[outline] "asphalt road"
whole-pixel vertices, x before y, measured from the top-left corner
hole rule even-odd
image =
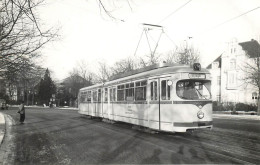
[[[192,134],[186,133],[164,133],[148,132],[145,130],[141,130],[128,124],[120,123],[111,123],[83,116],[72,110],[64,110],[36,108],[27,108],[26,113],[25,124],[19,124],[19,116],[16,110],[11,110],[1,111],[5,114],[6,124],[6,134],[0,149],[0,157],[2,160],[1,164],[259,164],[260,162],[260,120],[252,120],[237,118],[220,117],[214,118],[214,127],[212,131],[208,130],[196,132]]]

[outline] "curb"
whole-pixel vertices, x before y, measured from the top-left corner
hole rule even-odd
[[[239,119],[243,119],[256,120],[260,120],[260,116],[256,115],[238,115],[224,114],[213,114],[213,118],[220,118],[227,119],[231,119],[231,118],[239,120]]]
[[[2,144],[5,133],[5,119],[4,115],[0,112],[0,144]]]

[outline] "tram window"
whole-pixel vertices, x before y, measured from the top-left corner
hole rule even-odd
[[[136,82],[135,95],[135,100],[146,100],[146,89],[147,81],[143,81],[141,82]]]
[[[93,101],[97,101],[97,91],[95,89],[93,92]]]
[[[116,101],[116,88],[113,88],[113,96],[112,94],[113,101]]]
[[[125,100],[124,95],[124,85],[121,85],[117,86],[117,100],[120,101],[124,101]]]
[[[109,98],[110,102],[113,101],[114,101],[113,98],[113,92],[112,94],[113,91],[111,87],[109,90]]]
[[[91,91],[88,91],[86,97],[87,101],[90,102],[91,102]]]
[[[110,98],[111,103],[112,102],[116,100],[115,97],[116,99],[116,88],[110,88],[109,92],[110,90],[110,96],[109,94]]]
[[[80,96],[80,101],[81,103],[86,101],[85,100],[86,95],[85,97],[84,92],[82,92]]]
[[[108,89],[107,88],[103,89],[105,90],[104,93],[104,101],[107,102],[108,100]]]
[[[157,100],[157,82],[155,81],[153,82],[151,82],[151,100]]]
[[[196,100],[211,99],[210,87],[211,85],[210,81],[198,81],[190,80],[182,80],[178,82],[177,81],[176,93],[177,91],[177,96],[178,96],[183,99]]]
[[[125,91],[125,96],[126,100],[134,100],[134,83],[129,83],[131,84],[126,84]]]
[[[101,100],[101,89],[98,89],[98,102],[102,101]]]
[[[164,100],[170,100],[170,86],[168,86],[167,81],[168,80],[162,80],[161,83],[161,99]]]

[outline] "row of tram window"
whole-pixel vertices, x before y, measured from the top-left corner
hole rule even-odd
[[[147,80],[142,81],[134,82],[119,85],[111,87],[107,87],[103,88],[103,99],[102,101],[107,102],[110,100],[110,102],[121,101],[146,101],[147,97]],[[102,88],[97,88],[99,89],[95,89],[84,91],[82,91],[80,97],[80,102],[101,102],[102,95]],[[164,100],[170,100],[170,86],[167,85],[167,80],[162,80],[161,83],[161,99]],[[157,81],[150,82],[150,86],[151,100],[158,100],[158,85]]]
[[[89,90],[81,92],[80,102],[108,102],[109,99],[110,102],[133,101],[147,101],[147,80],[143,81],[133,82],[110,87],[104,87],[102,92],[102,88],[94,89]],[[210,81],[195,80],[179,80],[176,85],[176,92],[177,96],[185,100],[192,100],[211,99],[210,88]],[[160,100],[170,100],[171,98],[172,85],[170,84],[168,80],[161,80],[160,87]],[[155,101],[159,99],[159,88],[158,81],[150,81],[150,97],[151,101]],[[103,99],[101,98],[103,94]]]

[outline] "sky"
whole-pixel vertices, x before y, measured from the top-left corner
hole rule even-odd
[[[59,33],[60,37],[57,41],[47,44],[42,50],[42,54],[44,58],[43,65],[53,71],[53,76],[57,79],[61,80],[67,77],[69,72],[78,65],[79,61],[84,61],[92,72],[98,72],[98,62],[105,62],[111,67],[115,62],[130,56],[141,57],[151,53],[145,35],[141,36],[143,29],[143,23],[159,25],[163,27],[164,32],[161,37],[158,46],[157,53],[164,53],[173,50],[182,43],[190,44],[197,48],[200,52],[202,66],[206,66],[222,53],[223,53],[228,42],[235,38],[240,42],[247,41],[260,36],[260,0],[105,0],[104,4],[116,20],[113,20],[100,10],[97,0],[46,0],[44,5],[40,7],[38,12],[44,27],[60,27]],[[160,34],[160,28],[150,30],[148,36],[150,45],[153,49]]]

